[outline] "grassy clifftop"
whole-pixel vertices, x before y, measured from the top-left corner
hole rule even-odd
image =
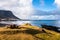
[[[42,28],[36,27],[38,26],[33,26],[30,24],[22,24],[24,25],[15,26],[17,25],[12,26],[11,28],[11,26],[8,26],[0,28],[0,40],[60,40],[60,33],[59,33],[49,30]],[[13,27],[13,30],[12,28],[12,27]],[[16,28],[14,28],[14,27],[15,27]]]

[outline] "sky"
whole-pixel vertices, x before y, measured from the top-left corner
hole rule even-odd
[[[38,20],[60,20],[60,0],[0,0],[0,10],[8,10],[12,11],[14,15],[21,19],[25,19]]]
[[[56,4],[54,4],[55,0],[33,0],[33,4],[35,8],[40,10],[47,11],[51,11],[56,9]]]

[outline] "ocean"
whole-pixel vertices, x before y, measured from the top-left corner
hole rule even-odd
[[[42,24],[54,26],[60,27],[60,21],[58,20],[35,20],[33,21],[0,21],[1,24],[15,24],[20,25],[25,23],[29,23],[35,26],[37,26],[41,27]]]

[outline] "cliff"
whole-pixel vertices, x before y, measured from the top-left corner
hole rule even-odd
[[[13,14],[11,11],[5,10],[0,10],[0,20],[18,20],[20,18],[18,18],[14,15]]]

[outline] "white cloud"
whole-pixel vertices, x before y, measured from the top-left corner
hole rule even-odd
[[[5,24],[17,24],[18,25],[26,23],[30,23],[30,21],[12,21],[14,22],[10,21],[11,22],[5,21],[1,21],[0,23]]]
[[[60,15],[46,15],[40,16],[37,15],[29,17],[33,20],[59,20],[60,16],[59,18]]]
[[[22,19],[25,19],[29,17],[33,11],[32,2],[32,0],[0,0],[0,9],[11,10],[14,14],[16,16]]]
[[[60,4],[60,0],[55,0],[55,4],[56,2],[59,6]]]
[[[60,8],[60,0],[55,0],[55,4],[57,5],[57,8]]]

